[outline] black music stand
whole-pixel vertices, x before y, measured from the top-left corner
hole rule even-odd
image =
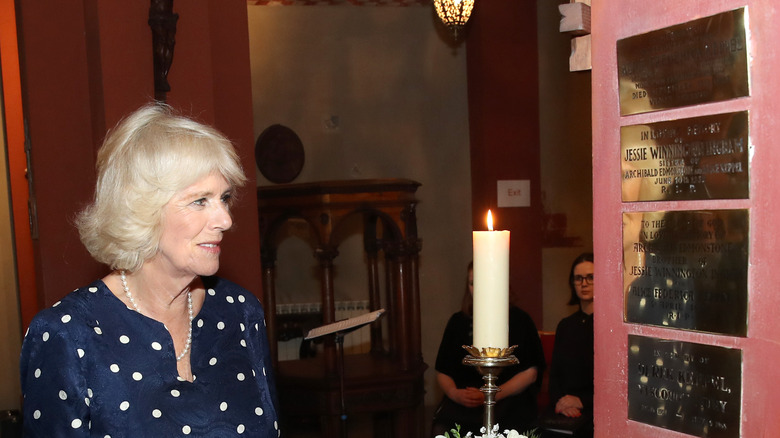
[[[329,335],[334,335],[334,340],[338,351],[337,356],[337,370],[339,377],[339,382],[341,433],[342,437],[346,438],[348,435],[346,422],[347,418],[345,405],[344,374],[344,354],[343,345],[344,335],[378,320],[385,311],[385,309],[380,309],[369,313],[355,317],[343,320],[316,328],[309,331],[304,340],[310,340]]]

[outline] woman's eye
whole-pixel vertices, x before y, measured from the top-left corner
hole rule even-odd
[[[232,200],[232,194],[230,193],[226,193],[221,197],[221,201],[226,204],[230,205]]]
[[[194,201],[193,200],[193,204],[197,205],[198,206],[204,206],[206,203],[206,198],[201,198]]]

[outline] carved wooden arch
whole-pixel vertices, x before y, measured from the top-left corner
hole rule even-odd
[[[335,322],[335,309],[332,272],[334,259],[338,256],[338,242],[334,241],[335,232],[349,217],[359,214],[363,216],[363,245],[368,261],[369,301],[377,306],[381,303],[378,264],[378,251],[384,251],[387,270],[399,275],[388,275],[385,281],[389,316],[395,329],[389,334],[390,350],[403,358],[404,363],[411,363],[411,357],[422,357],[419,336],[419,283],[417,273],[417,259],[421,246],[417,235],[415,191],[420,184],[414,181],[395,179],[391,180],[356,180],[282,185],[258,188],[258,205],[260,221],[261,253],[263,268],[263,294],[272,353],[276,359],[275,276],[278,232],[287,221],[294,218],[304,219],[314,233],[314,254],[320,265],[321,298],[324,324]],[[381,331],[376,327],[372,332],[372,350],[381,343]],[[377,227],[380,222],[383,228],[382,239],[377,237]],[[329,352],[326,344],[326,357],[335,353]]]
[[[359,207],[353,210],[339,212],[335,218],[323,212],[318,215],[305,215],[294,209],[288,210],[275,217],[271,223],[260,227],[265,230],[261,236],[261,257],[264,265],[275,265],[277,248],[276,241],[278,233],[290,219],[302,219],[315,234],[315,247],[339,247],[339,242],[333,241],[339,228],[350,218],[356,215],[363,215],[364,229],[368,232],[364,236],[364,249],[368,252],[392,248],[387,242],[403,242],[405,238],[404,233],[394,219],[384,211],[369,207]],[[376,227],[377,221],[381,222],[385,233],[380,240],[376,236]],[[406,217],[414,212],[405,212],[402,217]],[[413,232],[416,238],[416,228]],[[389,231],[390,237],[386,237]]]
[[[411,180],[391,179],[387,180],[358,180],[279,185],[258,188],[258,210],[260,221],[263,293],[268,333],[277,373],[281,408],[287,415],[318,416],[323,422],[322,437],[339,437],[339,385],[335,345],[331,336],[324,339],[324,353],[319,357],[278,363],[275,284],[277,240],[282,225],[293,218],[302,218],[313,230],[314,254],[319,263],[323,325],[335,322],[333,267],[338,250],[341,227],[354,215],[363,215],[363,245],[367,261],[370,310],[377,310],[380,305],[386,309],[387,347],[384,342],[381,323],[371,326],[371,351],[367,354],[346,356],[344,390],[347,402],[359,405],[361,410],[390,416],[397,431],[403,436],[419,436],[419,413],[423,400],[423,375],[426,367],[422,360],[419,295],[418,257],[422,246],[417,234],[415,193],[420,184]],[[380,280],[378,252],[384,253],[384,281]],[[382,234],[377,233],[381,224]]]

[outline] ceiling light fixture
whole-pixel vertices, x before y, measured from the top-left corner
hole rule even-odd
[[[439,17],[446,26],[452,31],[456,41],[463,28],[467,22],[471,14],[474,4],[474,0],[433,0],[434,6]]]

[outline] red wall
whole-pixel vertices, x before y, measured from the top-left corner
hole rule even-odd
[[[780,222],[780,185],[776,180],[780,162],[780,149],[776,144],[779,117],[776,102],[780,87],[777,74],[780,69],[777,42],[780,38],[776,0],[702,0],[681,2],[677,0],[604,0],[592,2],[592,44],[594,223],[594,244],[599,292],[595,309],[596,334],[595,405],[596,437],[686,437],[691,436],[627,420],[627,335],[632,334],[743,349],[742,382],[743,386],[742,437],[775,437],[780,433],[780,417],[776,413],[780,402],[780,341],[780,322],[776,316],[780,304],[780,269],[775,268],[777,227]],[[750,220],[748,289],[749,307],[748,337],[741,338],[665,329],[623,322],[621,217],[623,212],[640,211],[723,209],[749,209]],[[619,117],[616,53],[616,40],[741,7],[748,5],[751,97],[627,117]],[[619,126],[744,110],[750,111],[750,134],[754,152],[750,165],[750,199],[722,201],[689,201],[642,203],[621,203]]]
[[[476,3],[466,36],[471,162],[473,228],[485,231],[487,209],[493,210],[496,229],[511,230],[510,265],[510,286],[513,303],[527,311],[535,320],[537,327],[542,328],[542,289],[541,248],[542,213],[540,182],[540,164],[537,27],[536,0],[489,0]],[[497,180],[530,180],[531,194],[531,207],[497,208]]]
[[[106,268],[95,263],[83,248],[72,225],[72,218],[91,198],[94,181],[94,157],[107,127],[154,96],[153,84],[151,30],[147,25],[149,2],[101,2],[97,0],[61,3],[55,8],[39,2],[18,2],[23,101],[32,147],[32,166],[38,215],[39,238],[35,241],[37,290],[22,286],[23,323],[27,325],[32,314],[42,305],[50,305],[71,290],[105,274]],[[176,2],[174,9],[179,15],[174,58],[169,78],[172,88],[167,103],[222,130],[237,146],[246,172],[251,180],[255,169],[246,7],[245,3],[211,0],[198,2]],[[240,203],[234,211],[236,227],[226,238],[220,274],[236,281],[260,296],[260,264],[255,191],[251,183],[241,195]],[[29,299],[37,293],[39,300]]]

